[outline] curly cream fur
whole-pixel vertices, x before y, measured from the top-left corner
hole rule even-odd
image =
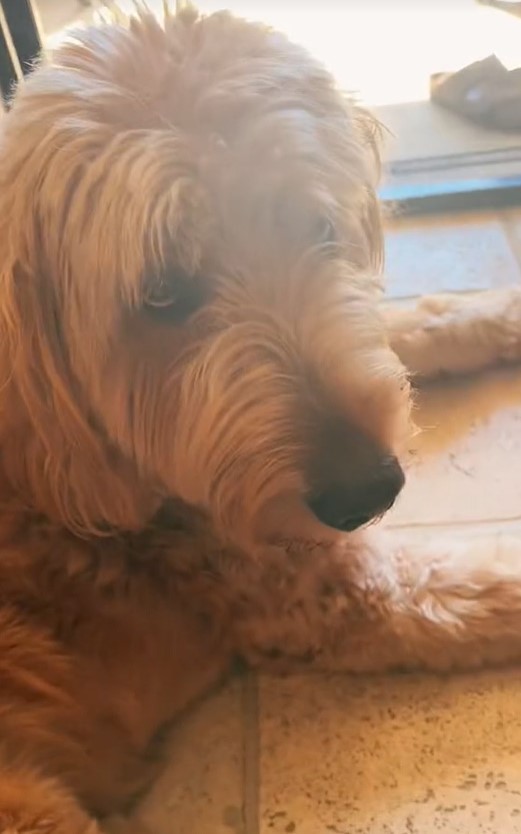
[[[2,125],[0,156],[0,497],[0,741],[0,830],[51,834],[95,832],[95,819],[125,809],[156,773],[160,731],[171,719],[229,671],[234,656],[273,669],[303,666],[362,671],[422,666],[443,669],[517,660],[521,654],[521,539],[437,542],[422,547],[365,530],[342,536],[316,523],[304,507],[310,466],[331,422],[345,442],[360,435],[387,453],[399,455],[411,429],[409,383],[396,351],[420,373],[450,370],[450,350],[430,365],[430,345],[465,344],[469,367],[520,356],[521,313],[509,318],[508,338],[486,318],[486,303],[434,312],[392,313],[390,347],[381,297],[382,233],[375,190],[378,172],[377,129],[370,117],[340,94],[322,67],[276,32],[220,14],[201,19],[191,11],[160,24],[148,15],[80,32],[29,77]],[[200,291],[203,302],[185,321],[174,323],[156,318],[143,301],[164,272]],[[341,443],[328,456],[349,478],[351,459]],[[323,221],[336,228],[335,240],[320,239]]]

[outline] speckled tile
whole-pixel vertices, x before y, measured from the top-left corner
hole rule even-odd
[[[519,271],[516,259],[509,244],[509,240],[498,215],[481,213],[453,217],[425,218],[397,222],[388,228],[386,240],[386,253],[388,284],[388,295],[397,298],[406,298],[439,292],[461,292],[508,285],[519,281]]]
[[[495,370],[472,379],[450,381],[425,388],[419,395],[415,419],[422,431],[413,441],[414,452],[407,469],[407,485],[389,519],[392,523],[408,525],[469,522],[521,518],[521,442],[521,369]]]
[[[260,834],[428,834],[443,832],[467,834],[518,834],[521,830],[521,672],[505,672],[463,677],[445,678],[414,676],[362,679],[312,677],[261,681],[261,767]]]
[[[137,819],[143,821],[152,834],[205,834],[242,834],[245,830],[243,792],[244,753],[243,720],[243,682],[235,679],[227,687],[205,700],[176,727],[169,740],[166,769],[137,813]]]

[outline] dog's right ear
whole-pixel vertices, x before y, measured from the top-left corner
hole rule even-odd
[[[80,383],[72,372],[59,316],[54,284],[45,273],[15,259],[4,258],[4,269],[0,276],[0,444],[2,464],[9,488],[14,487],[25,503],[82,535],[102,534],[111,529],[135,530],[144,526],[155,509],[154,499],[139,479],[132,463],[110,444],[91,413]]]
[[[0,487],[14,488],[24,502],[80,534],[100,534],[112,528],[131,530],[142,528],[154,511],[160,499],[137,472],[134,463],[108,440],[101,421],[97,419],[87,389],[86,376],[98,372],[90,344],[100,317],[113,309],[102,294],[109,282],[101,282],[100,298],[93,292],[82,299],[71,293],[69,254],[80,250],[84,261],[89,253],[81,223],[75,223],[69,242],[65,231],[74,209],[73,198],[82,171],[91,169],[103,146],[91,106],[93,89],[100,83],[92,67],[96,67],[94,50],[72,46],[52,63],[37,70],[22,86],[11,109],[0,125]],[[96,307],[98,318],[82,330],[76,312],[89,303]],[[71,342],[84,347],[85,363],[81,370],[74,364]],[[85,197],[85,218],[92,217],[92,196]],[[94,31],[90,37],[98,37],[102,68],[105,40]],[[87,287],[94,286],[89,264],[85,265]]]

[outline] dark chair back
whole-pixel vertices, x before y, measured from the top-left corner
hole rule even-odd
[[[42,46],[42,32],[35,3],[31,0],[0,0],[0,93],[5,107],[8,107],[17,83],[30,69],[40,53]]]

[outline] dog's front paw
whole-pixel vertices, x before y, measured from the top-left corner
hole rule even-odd
[[[391,307],[386,312],[391,345],[407,368],[415,375],[431,378],[440,374],[460,374],[480,370],[500,363],[521,361],[521,288],[512,287],[502,290],[472,294],[438,295],[424,298],[415,307],[406,309]]]

